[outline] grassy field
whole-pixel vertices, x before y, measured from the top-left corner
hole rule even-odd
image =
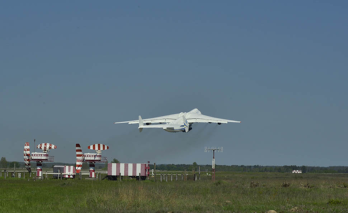
[[[10,178],[4,179],[0,177],[0,212],[265,212],[269,210],[274,210],[278,212],[348,212],[348,174],[296,174],[274,173],[238,173],[218,172],[216,178],[218,180],[214,183],[210,181],[211,176],[201,175],[202,180],[194,182],[192,176],[188,176],[188,181],[181,181],[162,182],[150,180],[144,181],[127,180],[122,182],[105,180],[101,181],[79,180],[34,180]]]

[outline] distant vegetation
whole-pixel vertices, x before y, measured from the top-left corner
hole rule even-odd
[[[222,171],[245,172],[275,172],[288,173],[294,170],[302,170],[303,173],[348,173],[348,167],[344,166],[317,167],[311,166],[299,166],[293,165],[287,166],[289,165],[279,166],[265,166],[255,165],[251,166],[241,165],[216,165],[216,171]],[[162,164],[156,165],[156,170],[177,171],[182,171],[186,170],[191,172],[195,166],[195,170],[198,171],[198,166],[200,166],[201,172],[211,171],[211,165],[197,165],[195,162],[191,165],[187,164]],[[150,168],[153,169],[153,165],[150,165]]]
[[[294,170],[302,170],[303,173],[348,173],[348,167],[346,166],[314,167],[316,166],[302,166],[290,165],[278,166],[244,165],[216,165],[216,171],[221,171],[244,172],[275,172],[288,173]],[[157,164],[156,167],[157,170],[172,171],[191,171],[193,170],[198,171],[199,166],[201,171],[202,172],[211,171],[211,165],[199,165],[195,162],[192,164]],[[1,157],[0,164],[1,169],[8,168],[10,169],[14,167],[14,165],[18,168],[24,168],[24,162],[8,162],[5,157]],[[49,162],[45,162],[47,163],[43,163],[43,168],[51,168],[55,165],[75,165],[75,163]],[[96,169],[107,169],[108,162],[103,163],[96,163]],[[83,165],[83,169],[88,169],[89,167],[86,161]],[[110,163],[120,163],[120,161],[115,158]],[[150,168],[153,169],[154,165],[150,163]]]

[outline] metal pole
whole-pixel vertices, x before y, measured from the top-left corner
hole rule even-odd
[[[213,162],[214,164],[212,170],[213,170],[212,181],[215,181],[215,150],[213,150]]]
[[[154,180],[156,183],[156,163],[154,163]]]
[[[36,150],[35,143],[36,139],[34,139],[34,153]]]

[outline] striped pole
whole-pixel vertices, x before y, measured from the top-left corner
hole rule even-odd
[[[43,178],[42,177],[42,162],[39,162],[38,160],[37,164],[37,168],[36,177],[39,179]]]
[[[93,178],[95,178],[95,164],[94,163],[90,163],[89,166],[90,166],[89,170],[90,172],[90,176],[88,177]]]
[[[80,172],[82,168],[83,159],[83,155],[82,150],[80,144],[76,144],[76,173],[80,173]]]

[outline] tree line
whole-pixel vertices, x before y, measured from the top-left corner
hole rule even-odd
[[[274,166],[248,165],[216,165],[216,171],[246,172],[275,172],[288,173],[294,170],[300,170],[304,173],[348,173],[348,166],[331,166],[327,167],[313,166],[298,166],[294,165]],[[191,171],[193,170],[198,171],[199,167],[201,172],[211,172],[212,168],[211,165],[199,165],[195,162],[192,164],[156,164],[156,170],[171,171]],[[25,168],[24,162],[15,162],[17,161],[8,162],[5,157],[1,157],[0,164],[0,168],[7,168],[11,169],[15,167],[18,168]],[[68,163],[51,162],[47,162],[42,165],[45,168],[51,168],[55,165],[63,164],[64,165],[71,165],[75,166],[75,163],[67,164]],[[108,160],[104,163],[100,163],[95,165],[97,169],[102,169],[106,170],[108,167]],[[88,163],[84,162],[81,169],[88,169],[89,167]],[[120,161],[114,158],[110,163],[119,163]],[[154,164],[150,164],[150,169],[154,168]]]
[[[216,165],[215,167],[216,171],[220,171],[243,172],[273,172],[290,173],[294,170],[300,170],[304,173],[348,173],[348,166],[331,166],[327,167],[313,166],[298,166],[294,165],[274,166],[249,165]],[[156,170],[171,171],[191,171],[193,170],[198,171],[199,166],[201,172],[211,172],[213,166],[209,165],[199,165],[195,162],[192,164],[160,164],[156,165]],[[153,164],[149,166],[151,169],[155,168]]]

